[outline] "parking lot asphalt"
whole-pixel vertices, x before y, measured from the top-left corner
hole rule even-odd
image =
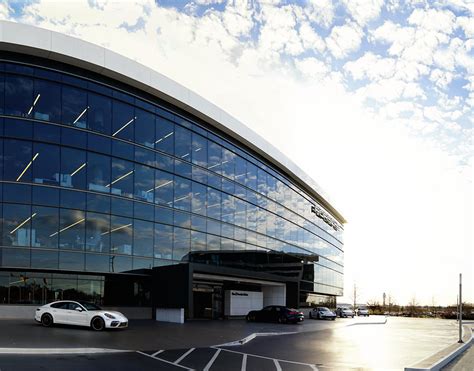
[[[64,326],[43,327],[34,321],[24,320],[0,320],[0,348],[103,348],[123,350],[144,350],[196,348],[208,347],[242,339],[254,333],[279,333],[317,331],[344,326],[355,323],[380,322],[385,318],[376,316],[367,318],[341,319],[335,321],[306,320],[304,323],[296,324],[248,323],[244,320],[210,321],[190,321],[183,324],[164,323],[151,320],[131,320],[128,329],[116,329],[99,332],[94,332],[87,328]]]
[[[1,371],[42,369],[55,370],[105,370],[127,370],[131,369],[150,370],[191,370],[218,371],[222,370],[259,371],[271,370],[282,371],[303,370],[388,369],[400,370],[432,354],[457,340],[457,327],[453,321],[430,319],[389,318],[385,325],[352,325],[351,319],[339,321],[339,327],[323,321],[309,321],[302,325],[298,333],[279,336],[258,337],[242,346],[224,346],[176,347],[176,349],[148,348],[134,352],[114,354],[74,355],[0,355],[0,367]],[[205,332],[205,325],[198,324],[195,331]],[[316,331],[303,331],[305,324],[309,328],[321,327]],[[82,330],[66,329],[71,333]],[[218,326],[208,322],[208,327]],[[224,322],[216,322],[222,326]],[[230,328],[238,325],[233,323]],[[91,335],[97,335],[90,330]]]

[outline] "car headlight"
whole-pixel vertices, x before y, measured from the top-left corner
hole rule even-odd
[[[103,314],[108,318],[111,319],[115,319],[116,317],[111,314],[107,313]]]

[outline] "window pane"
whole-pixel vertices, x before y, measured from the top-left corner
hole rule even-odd
[[[194,182],[192,184],[192,212],[205,216],[207,213],[207,187],[198,183]]]
[[[171,207],[173,203],[174,192],[173,179],[173,175],[156,169],[155,174],[155,190],[154,188],[155,196],[155,203]]]
[[[134,247],[133,251],[134,255],[141,256],[146,256],[153,257],[153,242],[154,226],[152,222],[141,221],[136,219],[134,222]]]
[[[107,272],[109,271],[110,263],[110,257],[107,255],[89,254],[85,254],[86,263],[86,267],[85,269],[86,271],[97,272]]]
[[[192,162],[197,165],[207,168],[207,139],[198,134],[194,133],[192,135]]]
[[[112,158],[112,180],[110,185],[111,193],[117,195],[128,197],[132,197],[133,193],[133,186],[134,176],[133,163],[115,158]]]
[[[221,216],[221,192],[218,191],[212,188],[208,188],[208,193],[207,212],[207,216],[216,219],[220,220]]]
[[[246,168],[247,162],[247,161],[242,158],[238,156],[236,156],[235,161],[235,180],[241,184],[245,184],[245,178],[247,170]]]
[[[63,187],[70,187],[78,189],[85,189],[86,183],[87,166],[86,157],[86,152],[79,150],[63,147],[61,149],[61,168],[60,185]]]
[[[86,222],[86,251],[105,252],[109,252],[110,246],[110,216],[103,214],[88,212]]]
[[[157,117],[156,122],[156,134],[155,149],[162,151],[169,154],[174,154],[174,124],[160,117]]]
[[[80,253],[66,252],[60,251],[59,256],[59,269],[70,270],[76,270],[83,271],[84,269],[84,253]]]
[[[135,112],[136,119],[135,122],[135,142],[152,148],[154,147],[155,135],[155,116],[150,113],[140,109],[136,109]]]
[[[155,259],[156,258],[172,259],[173,228],[173,227],[166,225],[159,224],[155,224],[154,252]]]
[[[33,268],[56,269],[58,269],[58,258],[59,256],[58,251],[53,251],[31,250],[31,267]]]
[[[62,88],[62,122],[66,124],[71,125],[82,128],[86,128],[86,125],[89,107],[87,103],[87,93],[83,90],[71,87],[64,85]]]
[[[33,161],[33,158],[31,142],[5,139],[4,142],[4,161],[3,165],[4,169],[4,180],[23,181],[30,182],[32,174],[32,164],[36,158]]]
[[[111,239],[111,252],[115,253],[131,255],[132,251],[132,236],[133,232],[132,223],[132,219],[122,217],[112,216],[111,221],[111,227],[110,231]]]
[[[174,232],[173,256],[173,260],[177,260],[179,261],[189,254],[190,248],[190,230],[181,228],[174,227]]]
[[[33,206],[32,215],[36,215],[32,219],[32,228],[31,232],[32,238],[32,247],[57,248],[58,246],[58,242],[59,210],[56,208]]]
[[[111,117],[112,109],[111,99],[97,94],[89,93],[88,96],[88,103],[89,107],[88,114],[88,128],[101,133],[110,135],[111,129]]]
[[[220,174],[221,170],[222,160],[222,147],[216,143],[209,141],[208,150],[208,169]]]
[[[234,153],[226,149],[223,149],[222,173],[222,174],[230,179],[234,179],[235,171],[234,167],[235,155]]]
[[[183,210],[190,211],[191,203],[191,181],[177,176],[175,178],[175,188],[174,207]]]
[[[31,219],[35,217],[31,211],[31,206],[23,205],[3,204],[3,246],[30,246],[31,236]]]
[[[84,250],[85,226],[85,216],[84,212],[78,210],[74,210],[60,209],[60,229],[58,233],[59,235],[59,246],[61,249],[65,249]]]
[[[110,213],[111,205],[111,199],[109,196],[105,196],[89,193],[87,195],[87,210],[90,211],[104,213]]]
[[[41,184],[55,185],[59,185],[60,161],[60,147],[52,145],[37,143],[35,143],[33,148],[36,158],[33,164],[33,182]]]
[[[87,181],[88,185],[87,189],[89,190],[107,193],[109,193],[110,189],[110,157],[96,154],[88,152],[87,171]]]
[[[206,234],[201,232],[193,231],[191,231],[191,251],[206,251]]]
[[[246,175],[245,180],[247,187],[248,187],[255,190],[257,189],[257,167],[251,163],[247,163],[247,171]]]
[[[7,75],[5,78],[5,114],[24,117],[29,117],[32,113],[34,100],[33,93],[33,79],[27,77],[23,77],[12,75]]]
[[[135,121],[134,111],[134,107],[130,105],[114,100],[113,103],[113,115],[112,132],[112,136],[115,137],[131,141],[133,141],[134,137]]]
[[[135,164],[135,186],[134,188],[135,198],[144,201],[153,202],[154,178],[154,171],[151,167]]]
[[[175,156],[182,159],[187,161],[191,161],[191,132],[187,129],[183,128],[179,126],[175,126]]]
[[[34,95],[36,102],[33,110],[35,119],[60,123],[60,117],[61,109],[60,111],[61,95],[61,86],[58,84],[43,80],[35,80],[35,88]]]
[[[30,267],[30,253],[29,249],[22,249],[14,248],[16,249],[7,248],[3,248],[3,254],[0,254],[2,258],[2,266],[19,267]]]

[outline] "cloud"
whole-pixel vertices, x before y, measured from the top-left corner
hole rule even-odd
[[[333,22],[335,15],[334,3],[330,0],[307,0],[307,5],[304,9],[304,11],[310,21],[315,23],[323,27],[328,28]]]
[[[350,53],[358,50],[361,44],[362,39],[364,34],[358,25],[352,22],[350,22],[344,25],[333,27],[330,35],[326,39],[326,43],[328,48],[335,58],[340,59],[347,57]]]
[[[359,25],[363,27],[369,22],[378,18],[380,14],[384,1],[382,0],[343,0],[343,2],[352,17]]]
[[[371,52],[367,52],[360,58],[354,61],[348,62],[343,67],[346,72],[352,75],[353,79],[360,80],[366,78],[372,81],[390,77],[395,74],[396,60],[392,58],[384,58]]]

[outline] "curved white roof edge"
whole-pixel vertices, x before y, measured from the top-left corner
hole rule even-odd
[[[341,223],[346,223],[345,219],[329,202],[328,197],[318,184],[312,179],[292,161],[276,148],[248,127],[218,107],[197,94],[158,72],[135,61],[100,46],[69,36],[56,32],[33,26],[2,20],[0,24],[0,50],[6,50],[45,58],[83,68],[103,75],[127,84],[149,93],[198,117],[243,143],[275,165],[296,181]]]

